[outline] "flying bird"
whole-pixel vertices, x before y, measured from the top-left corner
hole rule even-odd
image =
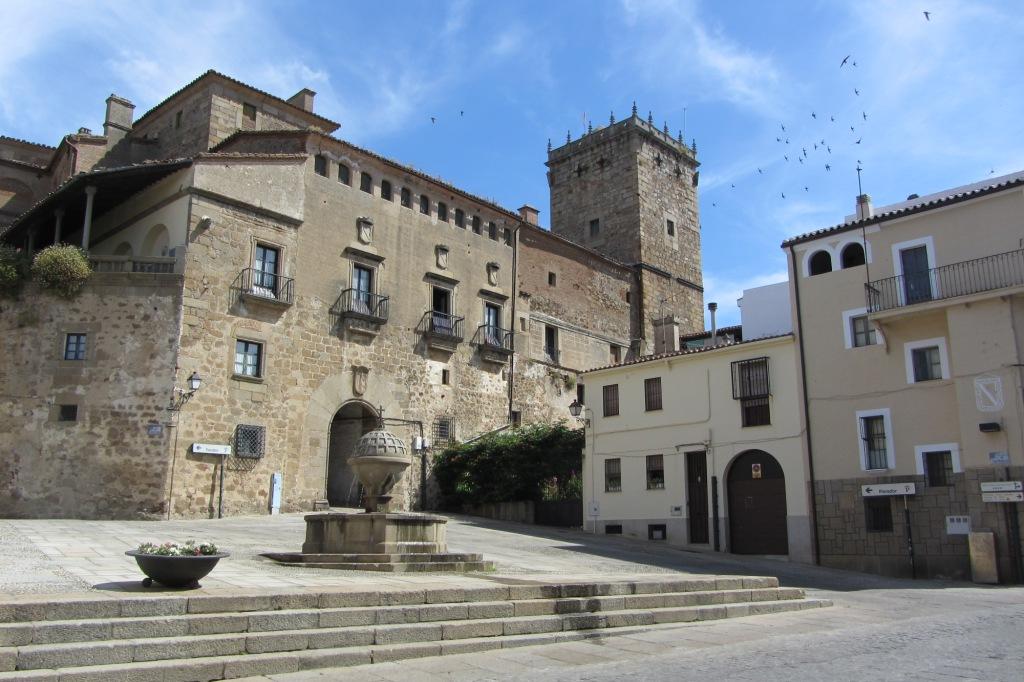
[[[862,138],[858,138],[855,143],[856,144],[861,144]]]
[[[846,64],[850,58],[851,55],[847,55],[842,61],[840,65],[840,69],[841,68],[846,65]]]
[[[830,165],[828,164],[825,165],[825,170],[828,171],[832,170],[831,169]]]
[[[462,110],[460,110],[460,117],[464,116],[464,111]]]
[[[717,207],[717,204],[713,202],[712,205],[713,207]]]
[[[803,160],[804,161],[802,157],[798,157],[798,159],[799,163],[803,164]]]
[[[757,167],[757,171],[759,174],[763,174],[763,173],[762,169],[758,168]]]
[[[731,183],[731,188],[735,188],[735,184]]]
[[[785,132],[786,130],[784,124],[780,124],[782,131]]]
[[[780,192],[782,200],[783,199],[787,198],[786,197],[784,193],[785,192]]]
[[[831,154],[831,150],[830,146],[826,146],[827,151],[830,155]]]
[[[805,192],[809,192],[809,188],[806,186],[804,187],[805,191]]]
[[[781,137],[776,137],[776,141],[778,142],[782,142],[782,141]]]
[[[830,120],[831,122],[835,122],[835,120],[834,116],[830,116]]]
[[[853,126],[850,126],[850,128],[851,132],[855,132],[855,130]]]
[[[787,163],[789,160],[788,155],[784,155],[784,158]]]
[[[927,11],[923,11],[923,13],[927,21],[930,21],[930,16],[931,12]]]
[[[990,171],[990,175],[994,174],[995,173],[994,169],[991,169]]]
[[[433,125],[436,121],[435,117],[431,116],[430,119]]]
[[[864,120],[866,121],[868,117],[867,116],[866,112],[862,112],[863,121]]]
[[[854,60],[852,63],[853,68],[854,67],[857,67],[857,62]]]
[[[785,140],[785,144],[789,144],[789,139],[788,136]]]
[[[813,149],[816,150],[818,149],[818,145],[817,143],[813,143]]]
[[[811,112],[811,117],[814,119],[816,119],[816,114],[815,112]]]
[[[856,96],[859,96],[860,94],[859,89],[855,88],[854,91]]]
[[[801,149],[804,157],[808,156],[807,155],[807,151],[805,147]]]

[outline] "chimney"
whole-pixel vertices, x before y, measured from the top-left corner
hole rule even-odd
[[[873,217],[873,209],[870,195],[862,194],[857,197],[856,214],[857,219],[861,220]]]
[[[525,222],[534,225],[538,225],[539,210],[527,204],[525,204],[518,209],[520,217]]]
[[[717,345],[717,333],[716,312],[718,306],[716,302],[709,302],[707,306],[710,314],[710,338],[709,343],[713,346]]]
[[[290,105],[291,104],[305,111],[312,113],[314,109],[314,100],[316,92],[308,88],[304,88],[287,100]]]
[[[136,106],[128,100],[112,94],[106,99],[106,113],[104,125],[104,134],[108,140],[108,145],[112,146],[122,139],[132,128],[133,122],[133,111]]]
[[[653,324],[654,330],[655,354],[668,353],[678,351],[680,347],[679,323],[675,316],[670,314],[661,319],[654,320]]]

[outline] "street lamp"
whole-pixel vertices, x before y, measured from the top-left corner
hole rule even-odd
[[[180,411],[182,408],[200,388],[202,383],[201,376],[194,370],[187,380],[188,386],[188,390],[174,387],[171,396],[167,410],[174,412]]]
[[[579,418],[584,406],[577,400],[579,399],[574,399],[572,403],[569,406],[569,410],[571,415],[575,418]]]

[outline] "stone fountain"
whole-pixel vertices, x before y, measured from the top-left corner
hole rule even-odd
[[[493,563],[482,559],[480,554],[455,554],[447,552],[446,535],[447,518],[430,514],[392,511],[392,490],[413,462],[403,441],[382,426],[361,436],[349,463],[364,490],[365,511],[361,513],[323,512],[306,515],[306,536],[300,553],[268,553],[263,555],[279,563],[307,567],[401,572],[420,571],[477,571],[493,569]]]

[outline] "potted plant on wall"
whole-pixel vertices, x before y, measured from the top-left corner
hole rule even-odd
[[[141,544],[137,549],[127,551],[126,555],[134,557],[141,570],[148,577],[142,581],[143,587],[150,587],[155,581],[167,587],[199,587],[199,580],[209,574],[221,558],[229,557],[229,553],[220,551],[217,546],[211,543],[198,543],[194,540],[188,540],[182,544],[167,542],[160,544],[149,542]]]

